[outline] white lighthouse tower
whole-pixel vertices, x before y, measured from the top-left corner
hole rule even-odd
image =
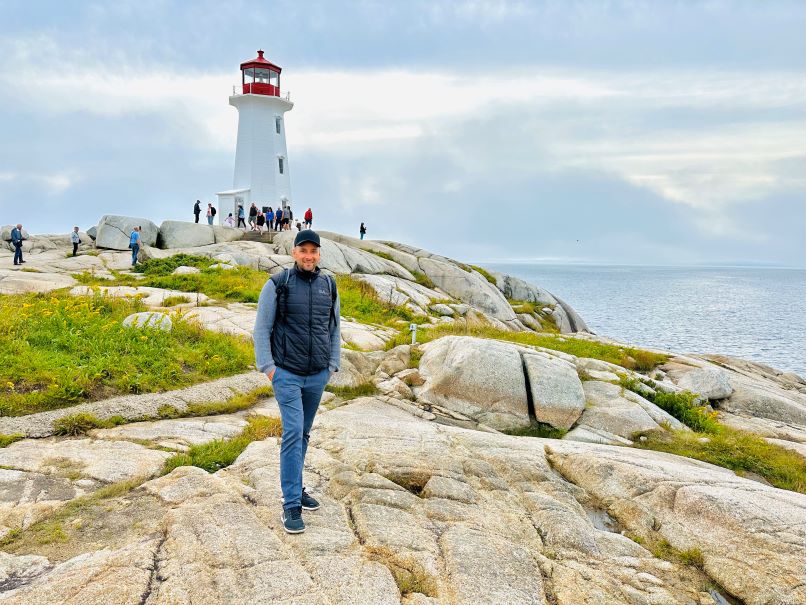
[[[281,68],[264,58],[264,51],[258,50],[258,57],[241,64],[242,82],[240,86],[235,86],[228,102],[238,110],[239,118],[233,185],[233,189],[217,193],[219,223],[231,212],[237,218],[237,206],[242,203],[247,217],[249,206],[254,203],[260,208],[267,206],[284,208],[290,205],[291,199],[289,166],[285,133],[284,114],[293,107],[288,94],[281,96],[280,78]]]

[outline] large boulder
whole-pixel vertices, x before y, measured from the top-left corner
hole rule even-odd
[[[158,243],[159,247],[164,249],[185,248],[198,247],[216,243],[214,230],[211,226],[189,222],[166,220],[160,225]]]
[[[134,227],[141,226],[142,230],[140,234],[141,246],[155,246],[159,231],[156,224],[145,218],[131,217],[116,215],[104,215],[101,219],[97,228],[96,247],[117,250],[128,250],[131,233]]]
[[[806,426],[806,396],[795,391],[787,390],[781,388],[769,381],[753,380],[737,374],[730,374],[730,383],[734,390],[731,396],[720,404],[720,409],[729,412],[754,416],[802,426]]]
[[[536,419],[557,428],[568,429],[573,425],[584,411],[586,402],[582,385],[574,365],[569,362],[541,352],[523,353],[523,362],[528,378]]]
[[[516,320],[516,314],[499,289],[491,284],[480,274],[474,271],[468,272],[454,264],[430,258],[420,258],[419,263],[425,274],[442,290],[454,297],[482,311],[497,320],[506,322]]]
[[[524,427],[530,424],[526,385],[520,352],[516,346],[498,341],[467,337],[448,336],[429,343],[423,346],[423,355],[420,362],[420,374],[425,380],[424,385],[415,391],[419,401],[439,405],[470,417],[494,428],[503,430]]]
[[[215,239],[215,243],[227,243],[233,241],[242,240],[244,233],[242,229],[226,227],[224,226],[215,225],[212,227]]]
[[[678,386],[712,400],[728,398],[732,393],[734,389],[731,387],[728,373],[716,367],[704,367],[693,369],[683,374],[676,382]]]

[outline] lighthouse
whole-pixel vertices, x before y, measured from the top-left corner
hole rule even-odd
[[[257,50],[257,57],[241,64],[241,84],[233,87],[233,95],[229,97],[229,103],[238,110],[238,129],[233,184],[233,189],[217,193],[219,223],[231,211],[236,218],[238,205],[243,205],[246,215],[252,202],[259,208],[268,207],[289,207],[291,202],[290,175],[286,141],[284,114],[294,107],[287,94],[282,95],[280,78],[282,69],[265,58],[263,50]]]

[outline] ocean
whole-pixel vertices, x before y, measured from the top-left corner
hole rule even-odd
[[[515,276],[545,288],[571,305],[595,333],[640,346],[653,346],[681,353],[720,353],[765,363],[783,371],[794,372],[806,378],[806,269],[723,267],[672,267],[523,263],[487,263],[489,268]]]

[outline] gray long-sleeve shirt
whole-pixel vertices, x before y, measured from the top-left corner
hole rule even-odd
[[[271,349],[271,335],[276,316],[277,304],[276,288],[274,283],[270,278],[264,286],[260,294],[253,337],[256,363],[258,370],[264,373],[269,373],[276,368]],[[330,329],[331,349],[328,367],[331,372],[337,372],[340,367],[340,299],[337,291],[334,303],[333,316],[336,320],[331,322]],[[322,278],[327,278],[323,274]]]

